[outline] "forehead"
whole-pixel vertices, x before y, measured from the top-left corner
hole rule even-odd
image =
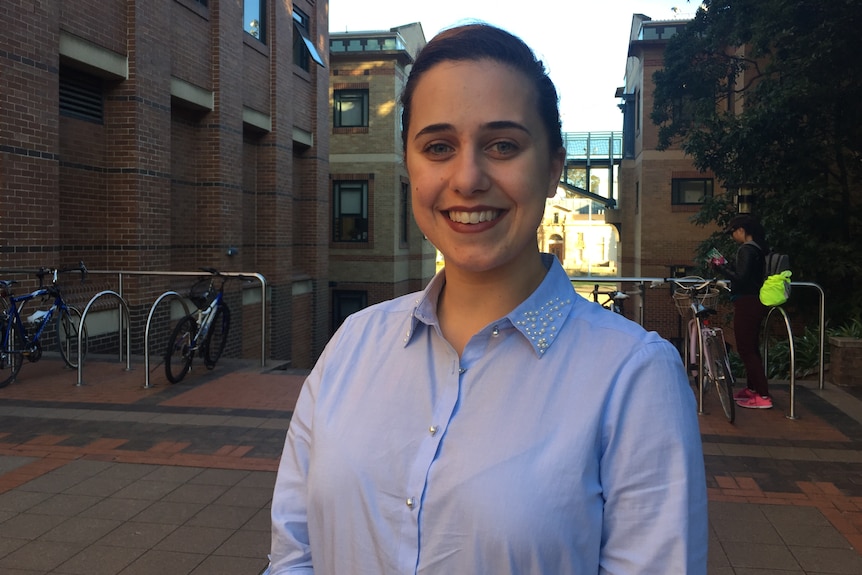
[[[418,81],[413,95],[412,113],[415,120],[420,116],[445,114],[452,115],[482,117],[502,113],[519,115],[521,119],[538,114],[537,96],[534,88],[522,72],[506,64],[490,59],[446,61],[436,64],[427,70]]]

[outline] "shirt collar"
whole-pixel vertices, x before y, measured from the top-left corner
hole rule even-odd
[[[538,357],[542,357],[554,342],[558,333],[573,307],[573,300],[576,295],[567,275],[556,257],[550,254],[542,254],[542,261],[548,272],[539,287],[525,300],[504,318],[524,336],[533,348]],[[416,333],[418,322],[431,327],[438,324],[436,309],[438,299],[445,281],[445,268],[438,272],[416,300],[409,332],[403,343],[406,347]]]

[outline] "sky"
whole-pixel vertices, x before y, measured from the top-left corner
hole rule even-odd
[[[686,0],[538,0],[515,3],[491,0],[329,0],[329,32],[383,30],[420,21],[426,38],[430,40],[438,31],[466,21],[479,20],[501,27],[521,37],[544,63],[558,90],[564,132],[622,131],[622,114],[614,95],[617,87],[623,86],[629,37],[633,13],[645,14],[655,20],[693,16],[696,5]]]

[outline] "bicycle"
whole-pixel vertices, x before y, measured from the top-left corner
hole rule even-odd
[[[669,278],[663,281],[669,281],[676,286],[673,293],[673,298],[680,315],[684,318],[691,316],[685,338],[689,344],[685,346],[684,354],[688,361],[694,353],[697,361],[692,361],[688,367],[697,366],[701,405],[703,390],[714,384],[723,410],[728,422],[733,423],[735,419],[735,402],[733,396],[734,377],[732,372],[722,329],[709,324],[708,317],[718,312],[713,307],[719,293],[719,288],[727,289],[726,283],[716,279],[706,279],[694,276],[683,278]],[[695,345],[691,345],[690,338],[696,338]]]
[[[212,276],[197,281],[190,290],[188,298],[196,306],[197,310],[182,318],[175,327],[169,339],[164,361],[167,379],[172,383],[177,383],[183,379],[191,369],[192,362],[196,354],[203,357],[205,367],[210,370],[214,369],[226,346],[230,325],[230,311],[224,300],[224,285],[229,278],[242,276],[226,276],[212,268],[199,268]],[[218,277],[221,281],[217,288],[215,283]]]
[[[81,324],[81,312],[76,308],[67,304],[57,283],[59,274],[69,272],[80,271],[82,283],[88,271],[81,261],[77,267],[64,269],[51,269],[41,268],[33,274],[39,278],[39,288],[25,295],[17,296],[12,294],[11,289],[16,280],[3,280],[2,291],[6,293],[0,311],[0,389],[14,381],[22,366],[25,356],[32,364],[42,358],[42,338],[54,315],[58,313],[56,331],[60,353],[66,365],[75,369],[87,352],[88,342],[86,327]],[[28,302],[39,297],[44,300],[54,297],[52,305],[46,310],[36,310],[24,320],[21,315],[24,307]],[[53,278],[50,286],[44,287],[44,278],[49,275]],[[35,330],[31,336],[26,324],[33,325]],[[81,354],[78,358],[80,338]]]
[[[630,297],[630,293],[617,290],[614,288],[606,290],[600,290],[600,284],[595,284],[591,293],[594,302],[599,303],[602,307],[620,315],[624,315],[624,301]],[[598,296],[604,296],[605,300],[600,302]]]

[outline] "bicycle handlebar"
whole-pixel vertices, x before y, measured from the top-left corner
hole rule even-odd
[[[216,269],[211,267],[200,267],[199,270],[212,274],[213,276],[220,277],[226,280],[232,278],[247,280],[251,278],[241,274],[234,276],[225,275]]]
[[[87,274],[87,269],[83,261],[80,259],[78,266],[67,268],[56,268],[52,269],[43,267],[33,273],[38,277],[40,288],[43,287],[44,282],[44,278],[47,274],[52,276],[52,284],[56,284],[58,280],[58,275],[62,273],[75,272],[81,272],[81,282],[83,283]]]
[[[699,276],[687,276],[679,278],[664,278],[660,280],[653,280],[650,284],[649,288],[661,287],[667,283],[671,283],[683,289],[701,291],[709,286],[713,286],[730,291],[730,284],[725,280],[717,278],[712,278],[706,279]]]

